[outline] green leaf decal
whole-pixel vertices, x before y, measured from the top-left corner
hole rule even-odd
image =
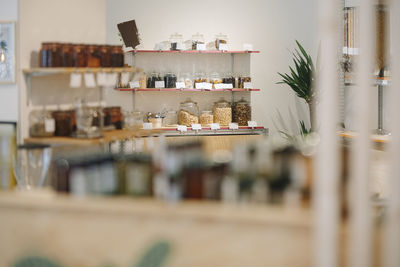
[[[170,252],[170,245],[168,242],[164,241],[160,241],[150,247],[143,255],[137,264],[133,265],[136,267],[160,267],[164,264],[166,259]]]

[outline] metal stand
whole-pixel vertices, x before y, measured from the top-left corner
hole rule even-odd
[[[378,85],[378,127],[374,132],[375,134],[382,135],[389,135],[390,133],[383,128],[383,89],[384,85],[380,82]]]

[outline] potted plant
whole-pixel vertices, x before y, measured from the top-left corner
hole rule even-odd
[[[300,122],[302,134],[306,134],[313,130],[314,130],[315,108],[314,104],[315,104],[314,98],[315,94],[313,88],[315,69],[313,61],[310,55],[307,54],[307,53],[300,43],[296,39],[296,43],[298,47],[293,54],[293,60],[295,67],[293,68],[289,65],[290,72],[289,74],[285,73],[286,74],[278,73],[283,79],[277,84],[286,84],[290,86],[297,96],[305,100],[309,108],[311,129],[307,130],[303,121]]]

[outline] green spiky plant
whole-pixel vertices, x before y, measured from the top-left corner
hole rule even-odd
[[[315,93],[313,88],[315,69],[313,61],[311,57],[305,50],[301,44],[296,40],[297,48],[293,53],[293,57],[294,67],[289,66],[290,72],[289,74],[285,73],[286,74],[278,73],[283,79],[277,84],[286,84],[290,86],[297,96],[305,100],[309,107],[311,129],[305,131],[310,131],[314,129],[314,121],[315,117],[314,100]],[[301,125],[301,130],[305,129],[303,121],[303,125]]]

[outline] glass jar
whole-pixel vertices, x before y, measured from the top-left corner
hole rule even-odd
[[[166,88],[176,88],[176,85],[177,79],[176,75],[170,72],[167,72],[164,77],[165,87]]]
[[[147,78],[147,88],[155,88],[155,82],[158,81],[162,81],[163,79],[160,75],[160,74],[156,72],[152,72]]]
[[[208,127],[209,125],[209,124],[213,123],[214,119],[214,117],[212,111],[210,111],[204,110],[206,111],[202,111],[200,117],[200,123],[203,127],[204,126]]]
[[[111,67],[124,67],[124,53],[121,45],[113,45],[111,49]]]
[[[232,88],[236,88],[235,85],[236,87],[235,79],[234,75],[231,73],[226,73],[224,76],[224,78],[222,80],[224,84],[232,84]]]
[[[162,125],[163,119],[160,114],[157,114],[153,115],[154,116],[148,118],[148,122],[152,123],[152,127],[155,129],[163,128],[162,127]]]
[[[220,76],[217,72],[213,72],[210,76],[210,81],[213,85],[213,88],[215,88],[214,84],[215,85],[216,84],[221,84],[222,82],[222,80]]]
[[[51,43],[48,52],[49,50],[48,59],[48,67],[60,67],[62,64],[61,56],[60,45],[59,43]]]
[[[54,111],[52,114],[53,119],[54,117],[55,123],[55,131],[54,135],[57,136],[63,136],[67,137],[72,135],[73,131],[73,119],[72,114],[70,110],[60,110],[58,111]]]
[[[100,67],[100,58],[98,48],[98,46],[94,45],[91,45],[87,46],[86,55],[87,53],[87,67],[91,67],[96,68]]]
[[[175,33],[170,36],[170,50],[182,50],[183,48],[183,36],[181,34]]]
[[[204,46],[205,42],[204,35],[197,33],[193,35],[192,36],[192,50],[198,50],[198,49],[197,45],[199,44],[203,44]]]
[[[176,126],[178,122],[177,113],[175,110],[170,110],[166,112],[165,113],[165,117],[163,121],[163,125],[166,126]]]
[[[243,76],[239,76],[238,79],[238,88],[244,88],[244,83],[247,82],[251,82],[251,77],[249,75],[245,75]]]
[[[130,130],[139,130],[141,127],[142,129],[143,121],[143,113],[140,111],[130,111],[126,112],[125,111],[124,120],[124,128]]]
[[[73,55],[74,59],[75,67],[86,67],[87,65],[87,59],[86,50],[86,46],[82,44],[78,44],[74,46],[73,51]]]
[[[103,45],[101,46],[100,47],[100,66],[103,67],[111,67],[111,49],[109,45]]]
[[[75,65],[73,53],[73,48],[72,44],[68,43],[61,45],[61,53],[62,67],[74,67]]]
[[[247,101],[242,98],[242,99],[235,103],[233,109],[233,121],[237,123],[238,123],[239,126],[247,126],[249,120],[250,122],[251,120],[251,105]]]
[[[51,112],[47,111],[44,106],[43,108],[37,109],[32,110],[29,115],[29,133],[31,137],[45,137],[54,136],[55,128],[55,122],[52,116],[51,117]]]
[[[146,74],[145,72],[141,72],[140,71],[138,80],[139,82],[139,88],[145,89],[146,88],[147,88]]]
[[[215,123],[219,123],[221,126],[225,126],[230,125],[228,124],[232,122],[232,111],[231,104],[223,99],[221,97],[221,100],[217,102],[214,103],[213,113],[214,117],[214,121]]]
[[[108,107],[104,108],[104,126],[108,126],[112,125],[116,128],[114,129],[122,129],[122,118],[121,107],[117,106],[113,106],[115,107]]]
[[[196,84],[199,83],[208,82],[208,78],[207,80],[205,73],[200,72],[195,74],[194,84],[194,88],[196,88]]]
[[[226,50],[220,48],[220,44],[222,44],[227,45],[228,43],[228,36],[224,34],[220,33],[221,34],[216,35],[215,44],[215,48],[218,50]]]
[[[40,57],[39,61],[40,67],[49,67],[49,60],[51,45],[51,43],[42,43],[41,46],[40,53]]]
[[[184,102],[180,103],[180,109],[178,115],[178,121],[180,125],[191,126],[191,124],[197,124],[199,121],[199,109],[197,103],[192,101],[191,99],[188,99]]]
[[[190,89],[192,89],[194,87],[193,80],[193,75],[192,75],[189,73],[183,73],[182,76],[183,79],[185,84],[185,88]]]

